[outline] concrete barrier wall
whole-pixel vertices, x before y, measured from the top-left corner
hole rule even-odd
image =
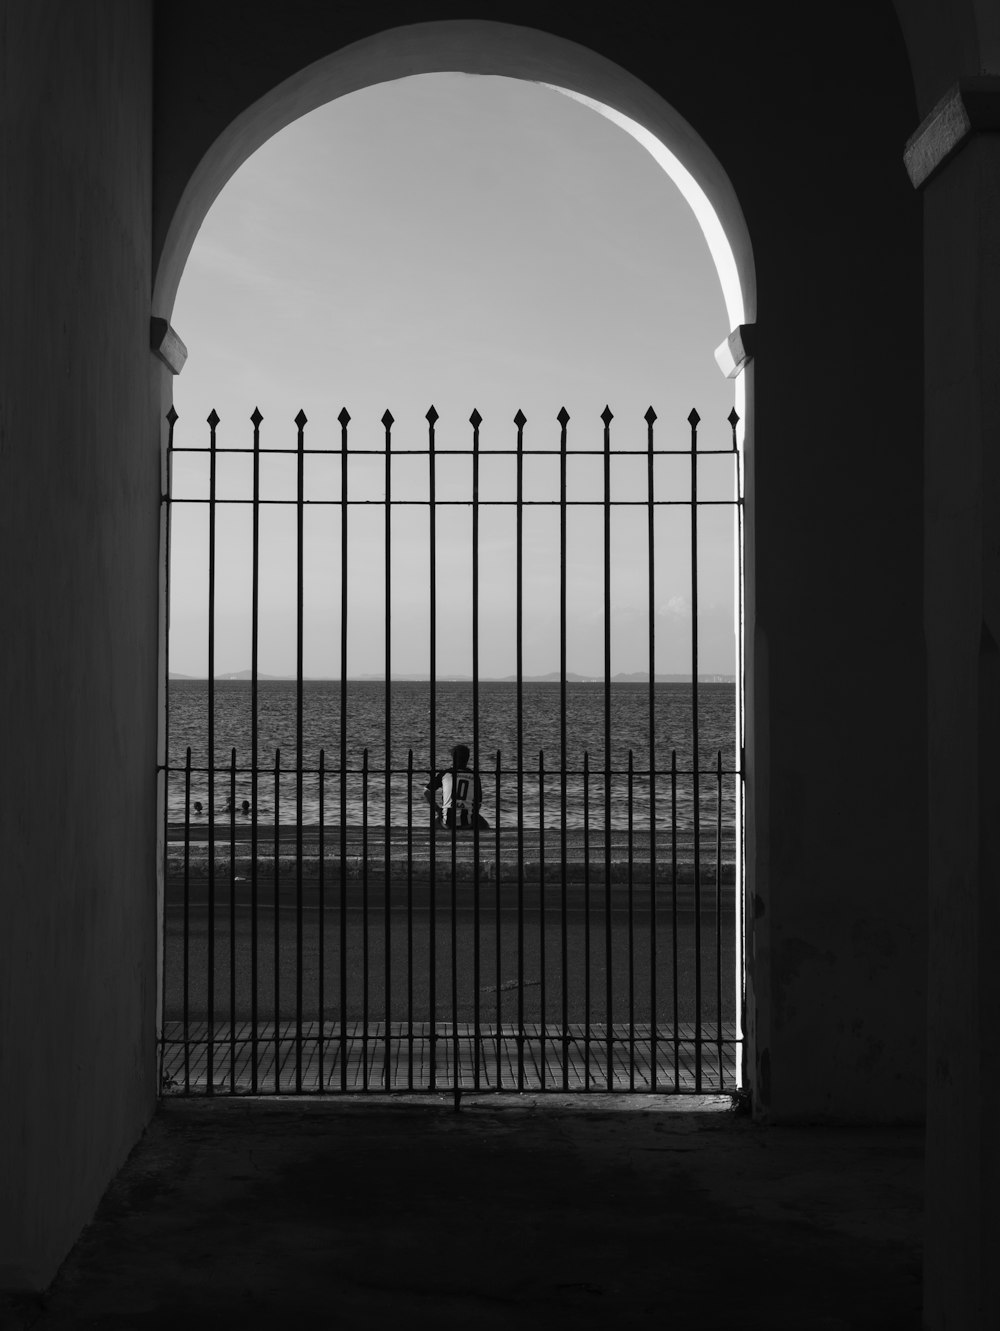
[[[561,883],[602,885],[605,880],[606,864],[600,857],[589,862],[526,858],[519,865],[516,859],[498,859],[485,855],[479,859],[479,877],[485,882],[498,881],[513,890],[520,878],[527,882]],[[274,885],[275,856],[261,854],[255,859],[238,854],[234,863],[227,854],[215,856],[212,861],[220,903],[229,900],[231,873],[236,872],[237,899],[245,898],[255,862],[260,886]],[[182,852],[168,851],[166,866],[168,879],[167,901],[176,901],[186,872],[190,882],[198,885],[200,896],[209,877],[209,858],[203,847],[186,859]],[[379,851],[366,857],[351,853],[344,861],[346,880],[358,880],[369,874],[373,883],[384,878],[386,861]],[[618,859],[611,861],[610,881],[614,884],[649,884],[651,877],[649,860],[629,861]],[[388,862],[392,881],[426,880],[430,873],[430,860],[391,857]],[[674,873],[669,861],[656,865],[655,880],[665,907],[669,906]],[[295,855],[279,855],[277,862],[280,886],[294,885],[298,875],[299,861]],[[467,854],[455,859],[454,873],[457,881],[472,882],[476,877],[476,860]],[[341,857],[332,852],[323,859],[323,879],[332,888],[340,879]],[[435,860],[435,882],[450,883],[452,872],[451,856],[445,847]],[[319,858],[302,857],[302,878],[315,888],[321,875]],[[695,867],[691,860],[677,864],[676,883],[690,889],[695,882]],[[716,884],[716,864],[709,859],[701,868],[697,878],[703,887]],[[719,875],[723,886],[735,884],[735,863],[723,861]]]

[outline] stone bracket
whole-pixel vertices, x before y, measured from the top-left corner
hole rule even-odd
[[[979,76],[959,80],[936,105],[907,142],[904,152],[904,163],[914,188],[920,188],[945,164],[958,153],[973,134],[980,132],[1000,132],[1000,76]]]
[[[755,324],[741,324],[736,327],[727,338],[715,351],[714,355],[721,371],[728,378],[733,379],[737,377],[754,356],[754,345]]]
[[[176,375],[180,373],[188,356],[187,348],[165,318],[152,317],[150,321],[150,347],[154,354],[165,364],[172,374]]]

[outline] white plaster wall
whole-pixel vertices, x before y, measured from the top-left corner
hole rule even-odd
[[[47,0],[11,0],[0,8],[0,455],[0,893],[0,1288],[40,1288],[49,1281],[146,1123],[155,1104],[155,779],[158,462],[152,404],[153,364],[148,348],[152,121],[152,5],[143,0],[79,4]]]

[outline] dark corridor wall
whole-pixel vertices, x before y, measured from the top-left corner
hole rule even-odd
[[[921,563],[921,203],[902,171],[902,146],[918,119],[903,44],[888,4],[830,6],[821,38],[800,20],[807,7],[619,3],[611,12],[570,4],[332,3],[328,0],[101,1],[6,0],[2,8],[0,326],[0,588],[0,732],[13,759],[0,771],[0,840],[5,848],[5,927],[0,933],[0,1102],[6,1109],[0,1201],[0,1287],[46,1285],[152,1111],[155,1100],[156,743],[159,421],[170,395],[166,371],[149,353],[151,295],[171,219],[201,159],[237,118],[249,129],[277,83],[378,30],[452,18],[522,25],[583,45],[650,86],[695,128],[734,185],[752,243],[758,295],[748,493],[749,867],[751,1074],[758,1110],[780,1120],[917,1118],[922,1110],[926,766]]]

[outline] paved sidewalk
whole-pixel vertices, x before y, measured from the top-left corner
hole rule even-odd
[[[719,1107],[727,1102],[615,1097],[464,1098],[459,1113],[446,1097],[318,1101],[166,1101],[45,1298],[7,1311],[7,1326],[148,1331],[177,1328],[372,1328],[431,1325],[450,1331],[571,1328],[759,1328],[763,1331],[915,1331],[920,1326],[920,1199],[922,1135],[916,1130],[766,1129]]]

